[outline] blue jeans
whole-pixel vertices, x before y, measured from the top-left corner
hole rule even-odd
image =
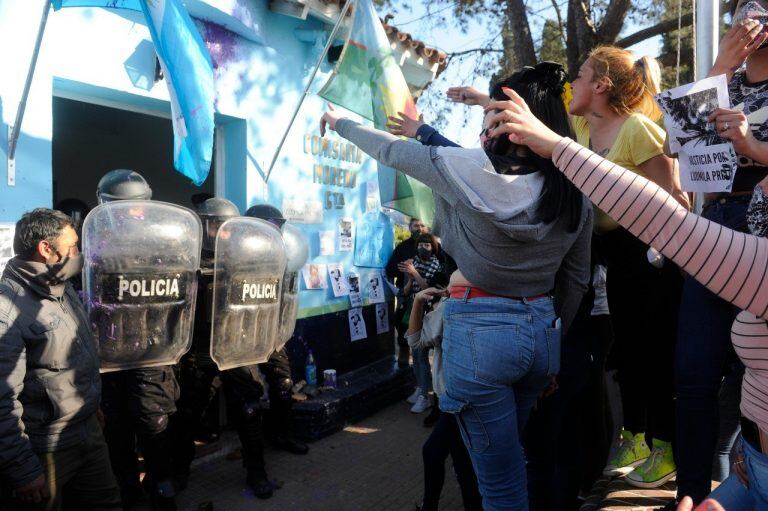
[[[728,511],[763,511],[768,509],[768,455],[762,453],[755,449],[747,441],[742,441],[744,454],[744,462],[749,482],[749,488],[745,487],[734,473],[730,476],[709,496],[720,503]]]
[[[725,415],[738,418],[740,395],[738,388],[722,396],[725,400],[718,404],[723,375],[728,364],[737,360],[730,341],[730,329],[738,310],[727,302],[718,297],[690,277],[685,277],[678,324],[678,336],[675,356],[676,394],[676,421],[675,456],[677,467],[678,497],[689,496],[698,503],[710,492],[713,460],[717,454],[722,460],[730,450],[727,445],[717,446],[719,438],[733,438],[738,425],[738,420],[732,421],[719,431],[721,409]],[[746,228],[745,218],[749,197],[740,197],[721,202],[708,203],[701,216],[719,224],[744,232]]]
[[[456,414],[463,440],[469,452],[477,477],[485,511],[513,510],[528,511],[528,501],[525,462],[520,436],[532,408],[548,381],[548,376],[558,374],[560,354],[560,333],[551,298],[543,298],[532,301],[501,298],[481,298],[472,300],[450,299],[444,306],[443,358],[446,393],[439,398],[442,411]]]
[[[417,387],[421,390],[421,394],[425,396],[432,390],[432,382],[431,369],[428,356],[429,348],[414,348],[412,351],[414,370],[416,379]]]

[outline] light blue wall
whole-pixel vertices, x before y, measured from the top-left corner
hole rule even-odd
[[[215,64],[217,120],[225,175],[219,190],[243,210],[254,203],[267,201],[281,208],[284,199],[325,202],[326,191],[344,198],[345,208],[325,210],[323,224],[299,224],[311,241],[311,260],[321,263],[342,262],[347,270],[356,270],[364,283],[372,269],[352,268],[353,252],[337,252],[332,256],[319,256],[319,230],[338,230],[338,222],[343,216],[360,220],[365,209],[366,181],[376,181],[374,164],[364,155],[361,165],[305,153],[305,136],[319,135],[317,126],[325,104],[315,95],[308,96],[279,156],[268,187],[262,179],[321,49],[325,26],[313,19],[303,21],[268,11],[266,0],[196,0],[189,3],[191,14],[218,22],[196,20]],[[73,8],[51,12],[18,146],[16,186],[6,185],[7,127],[13,122],[40,15],[39,2],[18,2],[0,2],[0,70],[0,108],[3,125],[0,129],[0,222],[15,222],[21,213],[34,207],[51,205],[51,160],[52,98],[53,94],[149,113],[169,115],[167,88],[163,82],[153,84],[154,62],[149,34],[139,13],[103,9]],[[334,299],[329,291],[302,291],[301,304],[304,315],[348,309],[348,298]],[[313,183],[313,168],[316,163],[358,171],[355,189]],[[325,65],[312,88],[317,90],[326,81],[330,68]]]

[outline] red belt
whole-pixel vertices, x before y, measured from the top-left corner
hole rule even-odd
[[[476,287],[456,286],[450,288],[450,297],[456,299],[492,298],[503,298],[524,301],[533,301],[549,297],[549,294],[541,294],[528,297],[507,296],[490,293]]]

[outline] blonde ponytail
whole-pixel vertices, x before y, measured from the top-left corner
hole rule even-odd
[[[609,104],[614,111],[621,115],[627,115],[633,113],[640,113],[655,121],[661,118],[662,114],[653,97],[660,91],[661,73],[659,65],[655,58],[645,56],[636,60],[628,50],[614,46],[599,46],[591,52],[589,58],[594,70],[593,80],[605,79],[609,86]]]

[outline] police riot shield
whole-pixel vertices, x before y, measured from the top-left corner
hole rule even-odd
[[[91,326],[98,343],[102,372],[175,364],[190,347],[197,285],[196,273],[200,260],[202,232],[200,220],[192,211],[172,204],[141,200],[109,202],[98,206],[86,217],[83,225],[84,293]]]
[[[285,244],[287,259],[286,271],[283,280],[283,287],[281,295],[280,316],[280,330],[279,335],[276,339],[275,351],[279,351],[291,338],[295,328],[299,305],[299,281],[301,268],[306,264],[309,254],[308,240],[299,228],[287,222],[283,227],[283,239]]]
[[[250,217],[235,217],[223,223],[216,236],[213,290],[213,303],[210,356],[221,370],[265,362],[274,350],[274,342],[279,332],[281,283],[286,267],[285,248],[280,231],[268,222]]]

